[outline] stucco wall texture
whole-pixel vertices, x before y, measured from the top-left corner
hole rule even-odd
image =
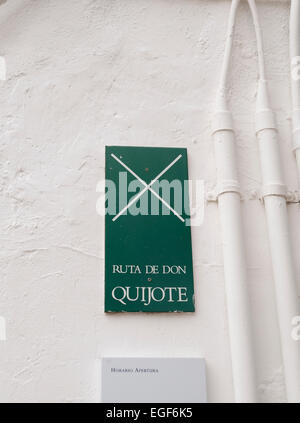
[[[214,188],[216,175],[213,146],[211,138],[211,120],[224,45],[230,2],[226,0],[9,0],[0,4],[0,53],[7,63],[7,79],[0,82],[0,315],[6,318],[8,340],[0,342],[0,402],[98,402],[100,393],[99,358],[105,356],[205,357],[207,364],[209,402],[232,402],[233,393],[224,285],[222,249],[217,204],[212,202],[206,203],[204,224],[192,230],[197,310],[195,314],[133,314],[105,315],[103,309],[104,221],[96,212],[97,184],[104,176],[104,148],[105,144],[188,147],[190,179],[204,179],[208,191]],[[258,389],[260,402],[286,401],[270,256],[263,205],[256,196],[261,186],[261,176],[254,124],[255,99],[258,74],[255,35],[247,4],[243,2],[239,10],[230,87],[230,95],[237,136],[237,152],[241,184],[244,197],[243,208]],[[289,85],[288,23],[289,1],[257,1],[264,32],[267,73],[270,82],[271,100],[277,115],[285,179],[290,191],[298,188],[296,165],[291,148],[291,103]],[[300,278],[299,242],[300,238],[299,205],[291,203],[288,207],[298,282]]]

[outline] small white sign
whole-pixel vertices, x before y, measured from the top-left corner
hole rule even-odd
[[[107,403],[203,403],[207,402],[205,365],[205,360],[200,358],[102,358],[102,402]]]

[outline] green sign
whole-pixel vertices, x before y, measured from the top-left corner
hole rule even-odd
[[[105,312],[194,312],[193,266],[192,256],[188,180],[187,151],[182,148],[133,147],[111,146],[106,148],[105,237]]]

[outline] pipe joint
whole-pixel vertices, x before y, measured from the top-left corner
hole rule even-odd
[[[213,134],[217,132],[226,130],[229,131],[233,131],[233,126],[232,115],[230,111],[219,111],[217,112],[216,112],[213,118],[212,124],[212,128]]]
[[[300,128],[293,130],[293,151],[295,152],[300,149]]]
[[[217,200],[219,196],[226,193],[236,193],[240,195],[241,196],[240,184],[235,180],[224,180],[218,184],[216,191],[216,198]]]
[[[264,186],[262,190],[262,199],[269,196],[279,196],[287,199],[287,189],[285,185],[283,184],[278,184],[274,183],[276,184],[269,184]]]
[[[268,109],[264,109],[266,110],[261,110],[256,112],[255,127],[256,125],[256,133],[258,133],[263,130],[268,129],[277,129],[276,127],[276,123],[275,116],[272,110]]]
[[[208,202],[217,202],[219,197],[220,196],[227,193],[234,193],[238,194],[241,198],[242,200],[242,196],[239,183],[235,180],[223,180],[222,182],[218,183],[217,188],[216,186],[214,190],[207,193],[206,198]]]
[[[300,150],[300,109],[296,109],[293,113],[293,151],[296,152],[299,148]]]

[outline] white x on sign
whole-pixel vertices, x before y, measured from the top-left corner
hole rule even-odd
[[[110,155],[119,163],[129,172],[141,183],[144,185],[144,188],[134,197],[131,200],[112,220],[115,221],[133,204],[148,190],[155,196],[176,216],[184,223],[184,219],[162,198],[150,187],[177,162],[182,156],[181,154],[174,159],[165,169],[156,176],[156,178],[152,180],[150,184],[148,184],[142,179],[124,163],[117,157],[113,154]]]

